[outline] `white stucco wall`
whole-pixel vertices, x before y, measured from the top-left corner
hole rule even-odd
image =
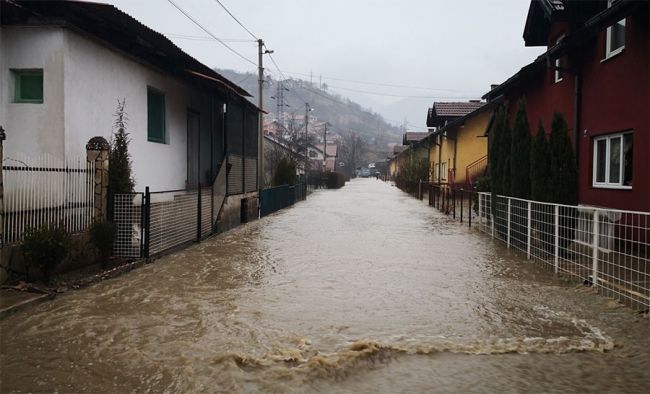
[[[15,153],[20,152],[32,156],[47,152],[59,157],[64,154],[64,106],[63,85],[64,63],[64,34],[62,29],[56,28],[3,27],[0,48],[0,69],[1,103],[0,121],[7,133],[7,139],[4,146],[4,157],[10,157]],[[26,68],[40,68],[44,70],[43,92],[44,98],[43,103],[14,103],[14,80],[11,69],[24,69]]]
[[[44,152],[59,156],[75,156],[85,152],[85,144],[93,136],[103,136],[109,140],[115,118],[114,114],[118,99],[126,98],[127,127],[131,140],[129,149],[132,156],[137,192],[148,186],[154,191],[184,188],[187,177],[187,109],[200,112],[202,133],[207,133],[210,125],[210,99],[208,95],[137,61],[133,58],[70,30],[62,28],[24,28],[8,27],[3,29],[1,52],[4,64],[0,73],[2,85],[5,113],[0,121],[8,131],[6,150],[9,154],[13,149],[33,155]],[[13,104],[13,83],[9,68],[44,68],[44,104]],[[165,93],[166,117],[166,143],[147,142],[147,85]],[[209,149],[203,145],[203,169],[209,164]]]
[[[85,144],[92,136],[99,135],[109,138],[115,118],[114,113],[118,99],[125,98],[128,118],[127,130],[131,136],[130,150],[136,182],[136,190],[143,190],[146,185],[153,191],[184,188],[187,177],[187,110],[191,108],[201,114],[201,132],[207,132],[210,120],[209,114],[210,102],[208,95],[199,92],[174,79],[138,62],[127,56],[107,48],[74,32],[66,31],[68,47],[66,53],[65,91],[66,101],[65,113],[66,141],[66,152],[74,152],[80,144]],[[166,140],[164,144],[147,141],[147,85],[165,93]]]

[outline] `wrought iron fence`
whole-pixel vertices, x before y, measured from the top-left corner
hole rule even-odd
[[[26,230],[49,224],[55,224],[61,226],[67,231],[72,233],[84,231],[93,221],[94,213],[94,162],[87,161],[85,157],[68,157],[64,159],[48,155],[32,157],[18,153],[5,158],[2,164],[4,193],[3,203],[4,227],[3,235],[0,241],[3,245],[20,242]]]

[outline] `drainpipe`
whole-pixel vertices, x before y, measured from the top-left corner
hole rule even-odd
[[[579,174],[580,172],[580,148],[579,150],[580,142],[581,116],[582,87],[581,71],[577,68],[574,77],[574,143],[576,166]],[[580,188],[578,184],[577,190],[578,198],[578,202],[580,197]],[[577,177],[580,179],[580,176]]]

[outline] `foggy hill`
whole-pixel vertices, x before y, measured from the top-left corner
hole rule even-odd
[[[312,84],[308,81],[292,78],[282,82],[283,86],[289,90],[284,92],[284,102],[289,105],[283,109],[285,113],[301,116],[305,114],[305,105],[307,101],[314,110],[310,116],[324,122],[329,122],[332,130],[345,137],[352,131],[362,137],[369,151],[377,152],[377,159],[383,159],[379,153],[389,152],[388,143],[395,143],[401,144],[403,131],[384,120],[382,116],[377,113],[335,93],[319,88],[317,84]],[[231,70],[217,70],[220,74],[237,84],[254,96],[250,100],[257,105],[257,74],[249,73],[241,73]],[[270,113],[275,118],[277,114],[277,102],[273,97],[277,96],[279,82],[268,75],[264,87],[264,109]]]

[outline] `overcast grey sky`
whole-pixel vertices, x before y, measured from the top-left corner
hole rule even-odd
[[[424,127],[426,110],[435,100],[442,101],[457,97],[464,99],[478,98],[494,83],[502,82],[542,52],[543,48],[525,48],[522,36],[529,0],[403,0],[399,1],[345,0],[312,1],[302,0],[220,0],[248,28],[275,51],[274,58],[287,76],[310,78],[292,73],[313,74],[316,83],[321,75],[331,90],[373,109],[392,120],[401,121],[407,118],[415,127]],[[166,35],[187,52],[209,66],[255,72],[256,67],[233,54],[216,41],[180,38],[175,35],[208,37],[204,32],[190,21],[166,0],[106,0],[150,27]],[[257,47],[252,38],[213,0],[173,0],[219,38],[234,39],[250,39],[250,42],[228,42],[233,48],[252,61],[257,62]],[[395,88],[335,80],[329,78],[410,86],[414,88]],[[265,65],[275,78],[279,75],[267,57]]]

